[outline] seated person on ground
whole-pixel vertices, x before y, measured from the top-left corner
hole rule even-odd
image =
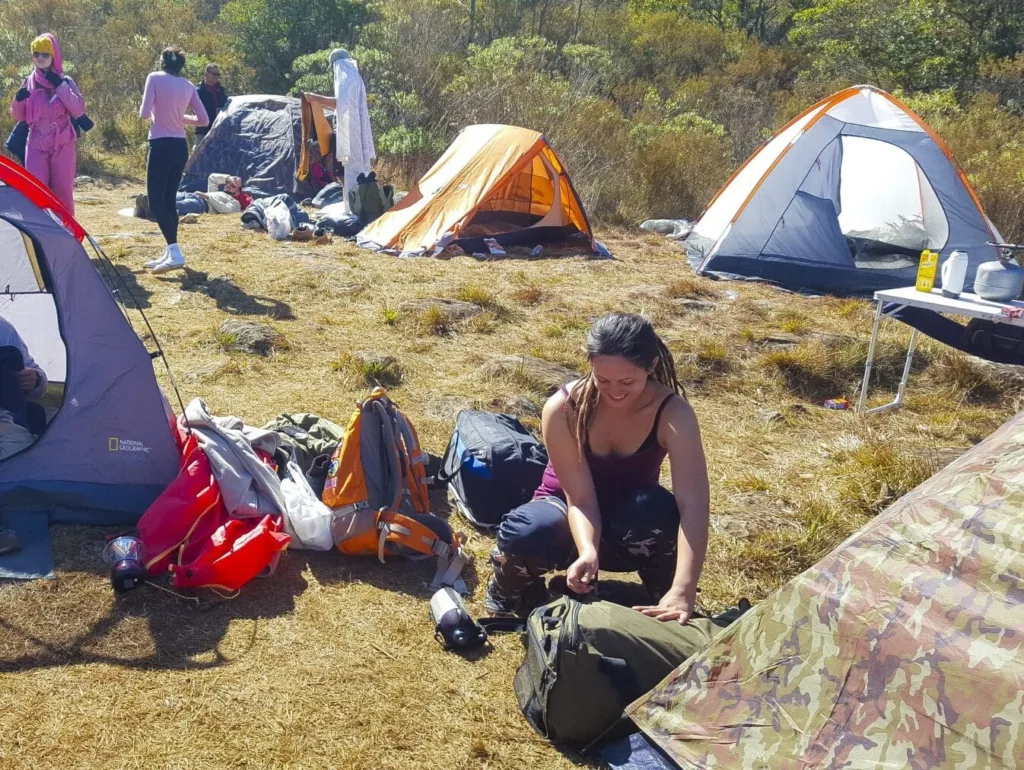
[[[32,358],[25,344],[15,328],[8,322],[0,317],[0,461],[32,445],[37,437],[25,426],[25,414],[32,403],[42,398],[47,388],[47,377]]]
[[[326,157],[321,153],[319,142],[314,139],[309,141],[309,162],[310,168],[309,181],[315,191],[319,191],[329,184],[337,182],[343,182],[344,176],[344,168],[337,160],[335,150],[335,137],[331,136],[330,154]]]
[[[175,204],[178,215],[211,213],[220,214],[231,214],[245,211],[255,198],[242,190],[242,182],[241,177],[215,173],[209,175],[207,192],[177,192]],[[147,195],[143,194],[136,197],[134,217],[153,220],[149,207]]]
[[[176,197],[176,208],[179,215],[194,213],[234,214],[243,211],[253,202],[253,197],[242,190],[242,181],[240,177],[223,174],[211,174],[208,179],[208,187],[206,192],[177,192]]]
[[[579,595],[594,591],[600,569],[615,572],[636,571],[651,598],[651,605],[635,608],[652,617],[684,623],[693,613],[698,580],[704,563],[709,527],[709,482],[697,419],[676,377],[672,355],[646,319],[634,314],[610,313],[598,319],[588,334],[587,349],[591,370],[584,378],[564,386],[548,400],[543,411],[543,437],[551,460],[532,501],[504,515],[491,558],[493,570],[484,601],[488,611],[495,614],[515,613],[524,597],[549,571],[567,569],[567,586]],[[659,485],[660,469],[666,454],[670,460],[673,493]]]

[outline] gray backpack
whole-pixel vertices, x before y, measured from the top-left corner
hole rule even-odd
[[[526,622],[526,657],[514,677],[514,689],[522,712],[528,721],[545,738],[581,749],[612,733],[627,706],[646,693],[694,653],[705,647],[718,632],[751,605],[744,600],[739,608],[716,618],[693,618],[684,627],[676,622],[663,622],[643,615],[636,610],[606,601],[582,602],[563,596],[532,611]]]

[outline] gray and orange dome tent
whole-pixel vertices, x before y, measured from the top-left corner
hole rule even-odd
[[[604,248],[596,241],[582,203],[565,168],[545,137],[536,131],[505,125],[475,125],[465,128],[436,163],[398,204],[362,231],[357,239],[360,246],[380,250],[392,250],[409,255],[423,254],[452,240],[468,252],[484,252],[483,238],[494,238],[504,246],[579,242],[582,247],[601,253]]]
[[[1001,239],[969,181],[940,136],[908,107],[886,92],[871,86],[853,86],[815,104],[789,122],[740,167],[714,198],[684,243],[697,272],[722,277],[760,278],[794,288],[841,293],[864,293],[914,284],[920,251],[926,248],[939,252],[944,261],[955,248],[968,252],[970,260],[966,288],[971,287],[978,264],[996,258],[996,250],[986,242]]]

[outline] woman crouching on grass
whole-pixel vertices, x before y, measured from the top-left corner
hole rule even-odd
[[[709,514],[709,482],[697,419],[676,377],[672,355],[646,319],[635,314],[611,313],[598,319],[588,334],[587,351],[591,369],[587,376],[560,389],[543,407],[543,438],[551,460],[532,501],[506,514],[499,528],[497,545],[491,555],[493,571],[484,602],[489,613],[514,614],[524,593],[550,570],[567,569],[567,586],[579,595],[594,591],[600,568],[613,572],[637,571],[653,603],[636,609],[659,620],[685,622],[691,617],[707,546]],[[659,485],[660,468],[667,454],[670,462],[673,493]]]

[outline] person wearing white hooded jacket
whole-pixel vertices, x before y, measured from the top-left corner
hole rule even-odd
[[[369,173],[376,154],[369,117],[366,90],[356,62],[345,49],[335,49],[330,53],[329,62],[333,73],[336,104],[335,134],[337,159],[344,167],[344,200],[348,200],[349,191],[355,186],[358,175]]]

